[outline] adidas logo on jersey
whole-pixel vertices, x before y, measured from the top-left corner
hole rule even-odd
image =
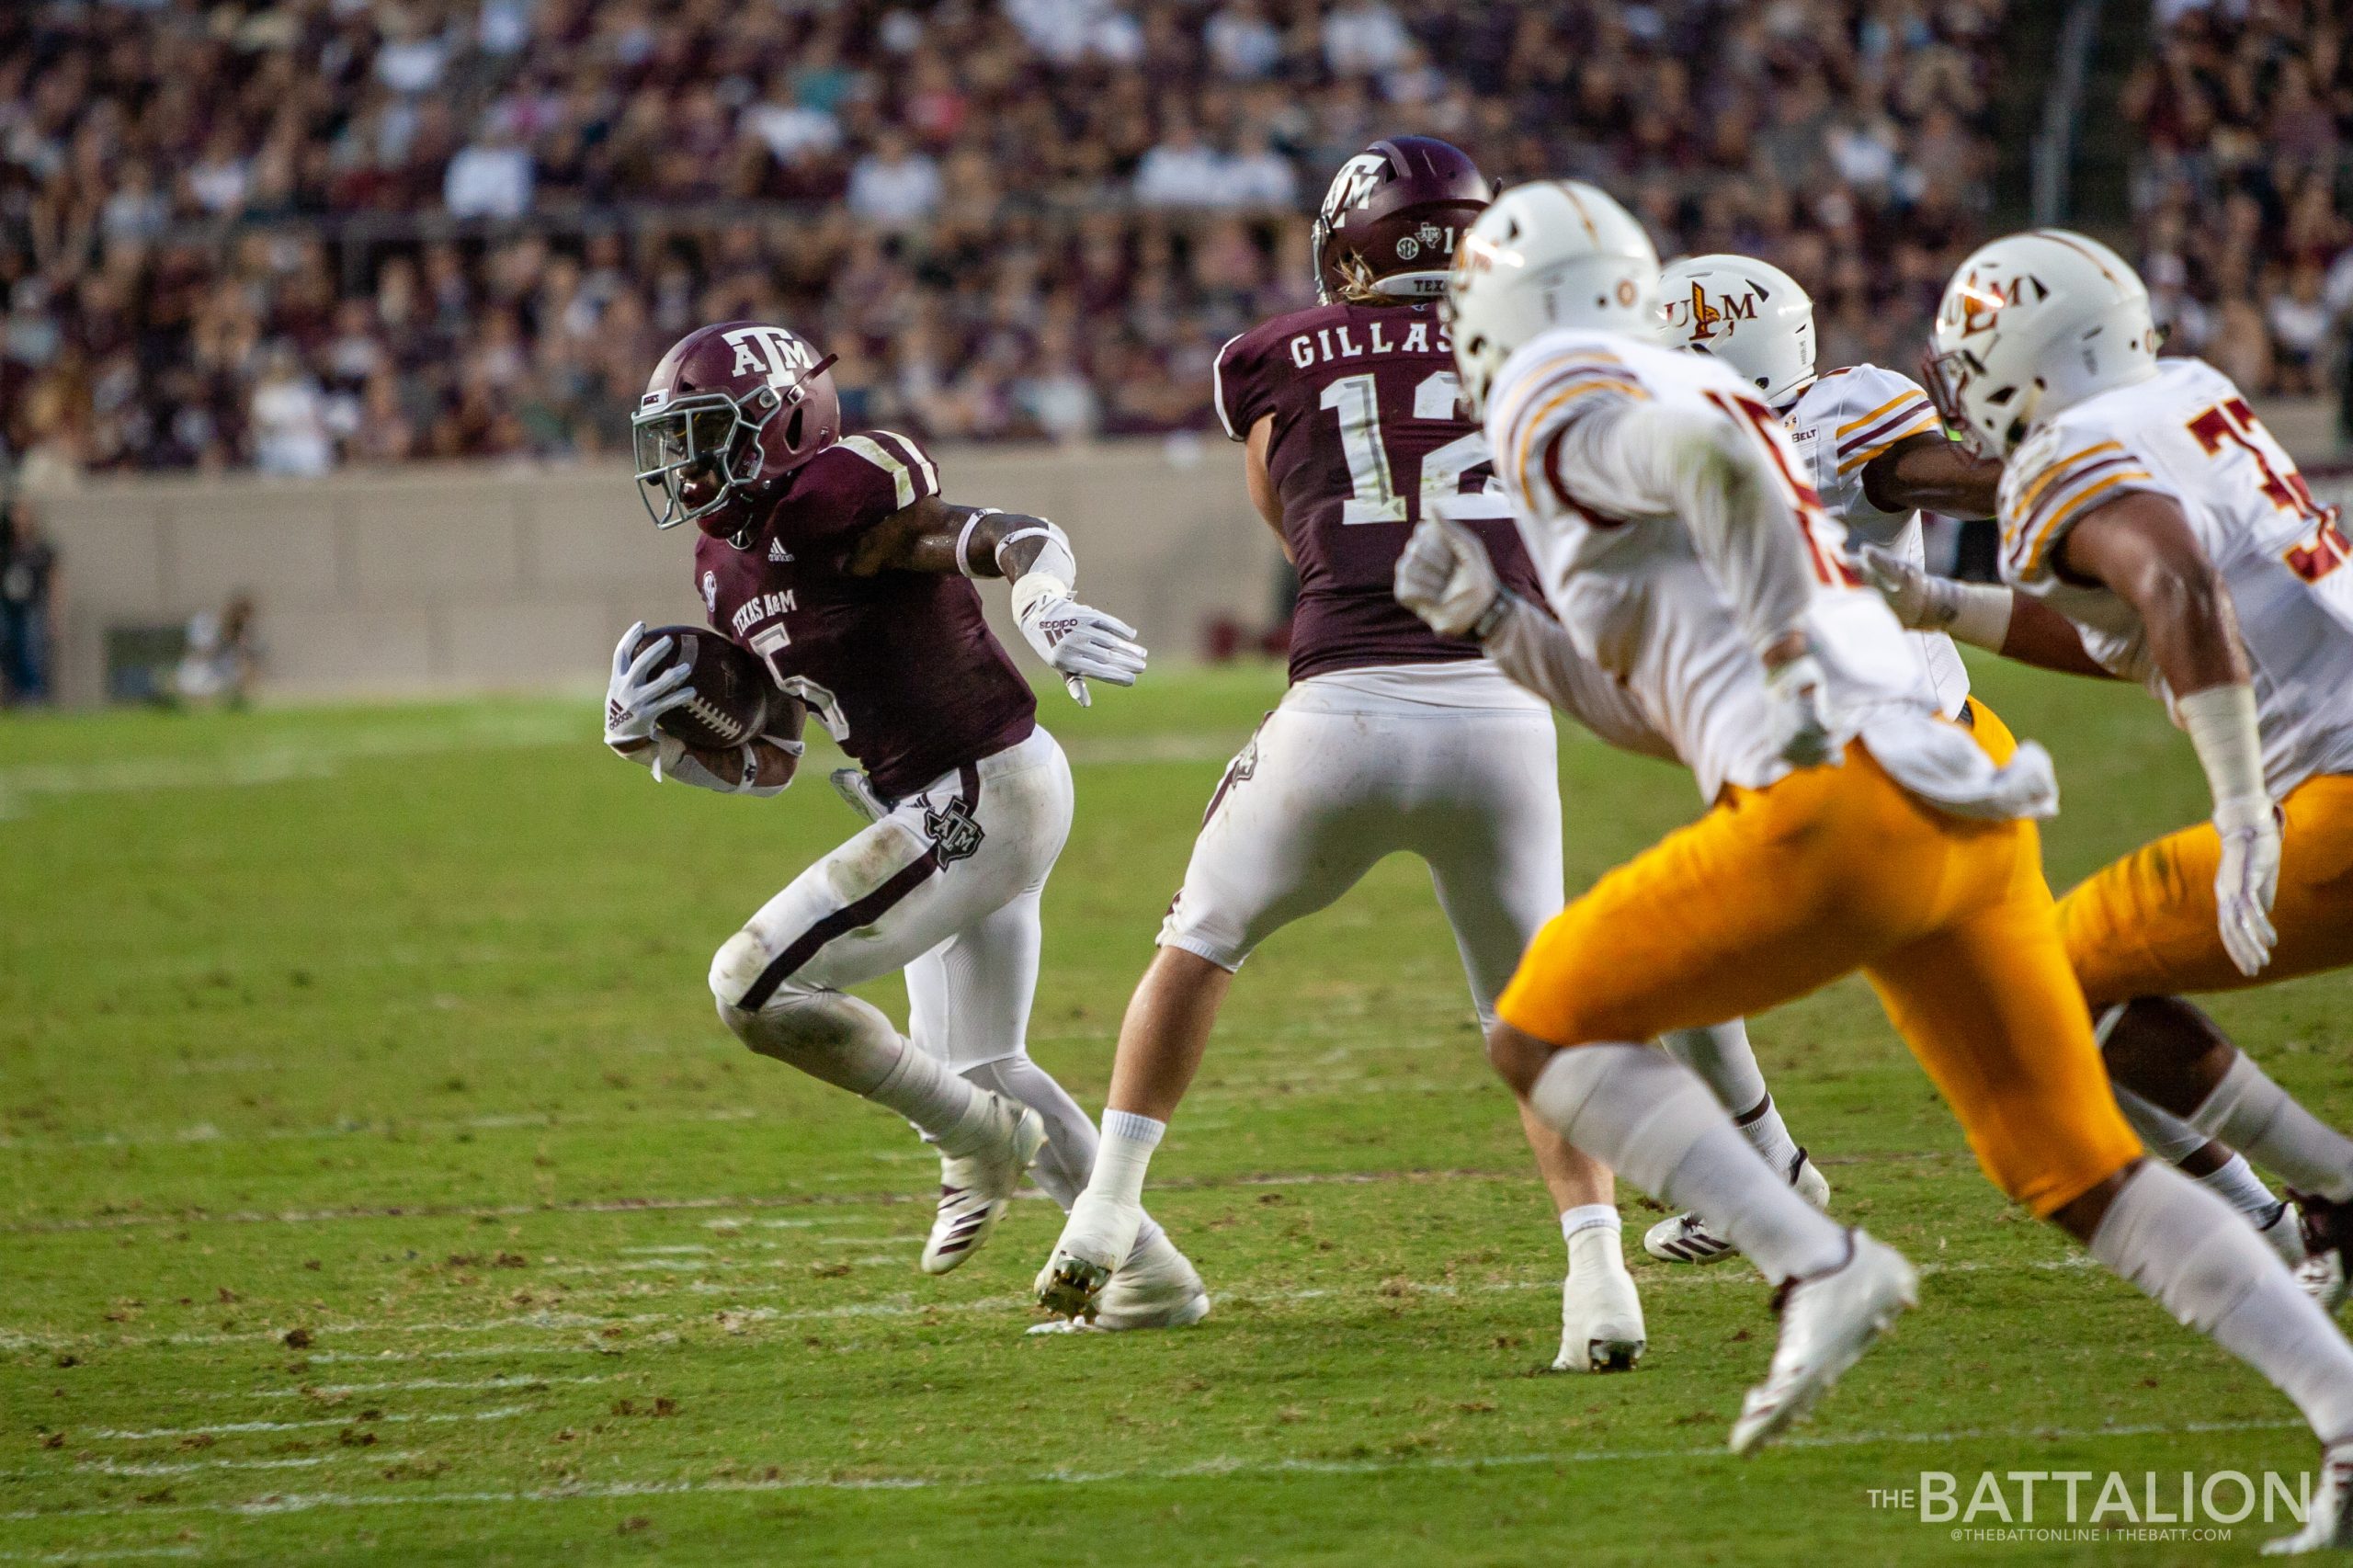
[[[792,562],[795,559],[794,555],[784,547],[780,540],[772,540],[767,558],[770,562]]]

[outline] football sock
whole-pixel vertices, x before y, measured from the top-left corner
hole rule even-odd
[[[1769,1095],[1749,1111],[1734,1115],[1734,1125],[1766,1161],[1787,1180],[1796,1159],[1799,1150]]]
[[[1103,1118],[1100,1141],[1088,1188],[1114,1202],[1138,1205],[1152,1153],[1165,1133],[1166,1124],[1150,1118],[1108,1108]]]
[[[2120,1084],[2111,1085],[2120,1109],[2148,1152],[2177,1166],[2211,1141],[2207,1134]]]
[[[1614,1238],[1620,1233],[1621,1219],[1613,1204],[1589,1204],[1572,1207],[1560,1214],[1560,1222],[1564,1240],[1567,1244],[1573,1269],[1577,1256],[1579,1235],[1605,1230]]]
[[[2257,1224],[2274,1218],[2283,1201],[2268,1188],[2256,1175],[2244,1156],[2234,1153],[2225,1164],[2211,1173],[2192,1178]]]
[[[2293,1401],[2325,1444],[2353,1436],[2353,1348],[2266,1244],[2243,1223],[2233,1222],[2223,1201],[2167,1165],[2144,1159],[2118,1192],[2090,1242],[2090,1251],[2099,1262],[2148,1292],[2185,1324],[2198,1328],[2267,1377]]]
[[[2250,1057],[2241,1051],[2218,1085],[2188,1118],[2193,1126],[2246,1153],[2284,1178],[2290,1187],[2341,1202],[2353,1199],[2353,1142],[2317,1119],[2265,1074]]]
[[[1053,1077],[1025,1055],[1000,1059],[964,1070],[967,1080],[1038,1111],[1044,1123],[1048,1140],[1030,1173],[1039,1185],[1065,1213],[1086,1187],[1097,1158],[1098,1140],[1095,1124]],[[1139,1249],[1161,1233],[1161,1227],[1147,1216],[1138,1234]]]
[[[959,1157],[973,1153],[985,1144],[990,1121],[988,1098],[935,1058],[904,1039],[894,1037],[899,1052],[881,1078],[864,1096],[899,1113],[935,1141],[946,1154]]]
[[[1699,1074],[1728,1113],[1737,1116],[1769,1098],[1768,1087],[1757,1064],[1742,1019],[1705,1028],[1667,1031],[1660,1040],[1669,1053]]]
[[[1528,1101],[1539,1119],[1627,1179],[1676,1207],[1694,1210],[1776,1282],[1838,1267],[1848,1254],[1844,1230],[1805,1203],[1735,1129],[1706,1086],[1692,1072],[1658,1050],[1623,1043],[1586,1045],[1556,1051],[1532,1085]]]
[[[1623,1270],[1620,1221],[1613,1207],[1595,1205],[1573,1209],[1563,1215],[1563,1229],[1566,1235],[1570,1275],[1598,1270]],[[1607,1216],[1606,1221],[1592,1220],[1572,1230],[1569,1224],[1571,1215],[1592,1215],[1597,1212]]]

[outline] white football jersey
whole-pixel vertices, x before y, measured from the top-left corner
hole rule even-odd
[[[2008,462],[2000,491],[2003,575],[2015,588],[2042,600],[2078,627],[2087,652],[2112,673],[2144,684],[2171,707],[2171,697],[2148,653],[2143,627],[2128,604],[2103,586],[2064,580],[2056,568],[2060,542],[2079,518],[2114,497],[2135,490],[2163,494],[2179,504],[2192,531],[2228,585],[2253,672],[2268,784],[2276,800],[2315,773],[2353,773],[2353,552],[2333,508],[2318,506],[2293,461],[2255,416],[2234,382],[2204,361],[2163,360],[2154,378],[2093,396],[2041,423]]]
[[[1704,566],[1688,527],[1655,498],[1619,489],[1614,479],[1561,458],[1562,439],[1579,420],[1633,400],[1679,403],[1733,422],[1763,446],[1800,526],[1813,572],[1814,590],[1805,626],[1823,666],[1840,741],[1852,737],[1865,714],[1895,706],[1930,714],[1904,631],[1878,597],[1842,564],[1843,530],[1803,481],[1785,426],[1750,387],[1717,360],[1608,334],[1559,328],[1523,346],[1504,367],[1490,395],[1485,424],[1501,479],[1550,603],[1582,653],[1611,674],[1713,799],[1726,782],[1758,788],[1791,771],[1776,753],[1761,664],[1743,631],[1733,602]]]
[[[1873,505],[1864,492],[1864,466],[1899,442],[1922,434],[1941,434],[1941,425],[1927,395],[1909,379],[1873,365],[1862,364],[1823,374],[1809,386],[1784,415],[1793,445],[1826,509],[1843,523],[1848,534],[1886,549],[1925,571],[1927,559],[1921,521],[1917,511],[1886,512]],[[1970,690],[1966,668],[1950,638],[1940,631],[1912,631],[1906,638],[1920,679],[1941,713],[1957,717]]]

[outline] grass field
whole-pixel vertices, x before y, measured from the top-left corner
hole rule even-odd
[[[1445,1563],[2244,1560],[2268,1534],[2259,1513],[2227,1542],[1981,1543],[1867,1495],[1949,1471],[2073,1471],[2152,1472],[2168,1509],[2183,1471],[2304,1470],[2313,1455],[2284,1399],[2001,1202],[1859,984],[1846,983],[1757,1022],[1758,1047],[1793,1127],[1824,1164],[1837,1205],[1926,1265],[1924,1302],[1792,1445],[1742,1463],[1720,1445],[1773,1338],[1766,1289],[1741,1265],[1694,1274],[1638,1261],[1653,1338],[1638,1376],[1552,1377],[1562,1248],[1502,1090],[1483,1065],[1449,942],[1417,864],[1392,860],[1340,907],[1279,937],[1245,971],[1204,1075],[1154,1165],[1153,1203],[1211,1280],[1215,1315],[1179,1335],[1026,1338],[1028,1282],[1060,1226],[1051,1203],[1020,1202],[985,1255],[941,1282],[915,1271],[935,1166],[902,1124],[743,1051],[714,1020],[702,981],[710,952],[759,902],[855,824],[822,784],[763,804],[659,787],[600,752],[593,699],[0,722],[0,1561],[421,1562]],[[1083,713],[1051,693],[1043,711],[1077,762],[1079,823],[1051,888],[1034,1053],[1098,1108],[1114,1028],[1220,766],[1280,687],[1277,672],[1161,677]],[[1988,667],[1981,689],[2058,755],[2070,808],[2048,837],[2057,883],[2204,808],[2189,752],[2139,694]],[[1573,889],[1698,810],[1688,776],[1572,738],[1563,749]],[[2215,1010],[2292,1090],[2353,1118],[2353,983],[2339,977],[2223,1001]],[[1630,1249],[1654,1210],[1627,1193]]]

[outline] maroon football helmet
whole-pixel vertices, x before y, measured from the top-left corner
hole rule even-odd
[[[700,328],[676,343],[655,367],[631,422],[640,494],[658,528],[690,520],[715,537],[738,537],[751,526],[754,494],[788,476],[839,437],[839,397],[828,370],[835,360],[785,327],[736,321]]]
[[[1329,304],[1364,291],[1403,299],[1441,296],[1456,241],[1492,199],[1494,188],[1465,153],[1438,139],[1411,135],[1381,140],[1344,164],[1326,192],[1313,234],[1319,302]]]

